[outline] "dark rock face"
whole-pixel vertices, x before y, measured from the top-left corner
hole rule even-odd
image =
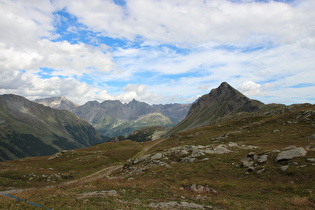
[[[58,151],[66,149],[71,149],[87,147],[105,141],[102,137],[90,124],[76,116],[72,113],[66,110],[58,110],[39,104],[30,101],[20,96],[14,95],[1,95],[0,98],[0,151],[0,160],[6,160],[20,158],[28,156],[35,156],[50,155]]]
[[[223,82],[218,88],[214,89],[208,94],[204,95],[200,98],[194,103],[192,105],[185,119],[172,129],[170,133],[171,134],[181,130],[184,130],[201,126],[213,123],[220,119],[224,117],[235,113],[244,112],[253,112],[259,110],[264,104],[256,100],[252,100],[248,98],[225,82]]]

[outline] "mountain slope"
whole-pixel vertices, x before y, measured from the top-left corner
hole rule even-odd
[[[192,105],[185,119],[175,126],[169,133],[170,134],[174,133],[178,131],[189,129],[202,126],[207,124],[216,122],[216,121],[225,117],[232,114],[242,112],[251,112],[259,110],[264,104],[258,101],[249,99],[238,91],[236,90],[227,83],[223,82],[218,88],[211,90],[209,94],[204,95],[200,98],[194,103]]]
[[[9,94],[11,95],[0,95],[0,140],[1,144],[0,149],[0,160],[6,160],[19,158],[29,156],[49,155],[58,151],[86,147],[99,143],[103,141],[101,135],[89,124],[68,111],[64,110],[57,110],[30,101],[20,96]]]

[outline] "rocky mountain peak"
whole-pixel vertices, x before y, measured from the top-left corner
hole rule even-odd
[[[209,94],[206,94],[201,97],[195,102],[192,105],[185,119],[176,126],[172,130],[171,132],[175,132],[213,123],[229,115],[241,112],[250,112],[257,111],[264,103],[254,100],[250,99],[235,89],[226,82],[222,82],[219,87],[211,90]]]
[[[60,96],[58,97],[46,98],[42,99],[38,99],[34,100],[34,102],[40,104],[51,107],[52,108],[59,109],[63,109],[71,111],[73,111],[76,107],[80,106],[72,102],[65,97],[64,96]]]
[[[235,89],[226,82],[222,82],[219,87],[211,90],[209,94],[214,96],[217,95],[224,93],[230,93],[236,91]]]

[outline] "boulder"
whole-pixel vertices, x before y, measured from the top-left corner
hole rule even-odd
[[[292,149],[291,149],[284,151],[280,152],[277,156],[275,160],[278,161],[286,160],[290,160],[296,157],[302,157],[306,155],[307,153],[307,152],[304,148],[300,147]]]
[[[241,160],[241,165],[244,167],[248,168],[253,166],[254,162],[252,158],[247,157],[242,159]]]
[[[282,171],[286,171],[289,167],[289,165],[283,165],[285,166],[281,166],[279,169]]]
[[[191,163],[197,160],[198,159],[189,156],[188,157],[182,158],[180,160],[181,162],[186,163]]]
[[[231,150],[227,149],[225,145],[218,145],[217,147],[212,150],[214,150],[214,154],[224,154],[232,152]]]
[[[154,154],[151,158],[153,160],[161,159],[163,157],[163,153],[158,153]]]
[[[268,158],[268,155],[266,154],[259,156],[257,160],[258,163],[262,163],[267,162]]]

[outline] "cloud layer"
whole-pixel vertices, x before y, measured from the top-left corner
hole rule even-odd
[[[45,0],[41,1],[1,0],[0,26],[3,30],[0,34],[0,94],[9,93],[19,94],[32,99],[37,98],[63,95],[74,101],[81,104],[89,100],[98,100],[117,99],[126,102],[135,99],[151,103],[192,102],[199,96],[208,92],[223,81],[227,81],[246,95],[266,102],[287,103],[315,102],[315,25],[313,21],[315,17],[315,2],[311,0],[294,0],[289,3],[273,1],[183,0],[137,0],[119,1],[105,0],[78,1]]]

